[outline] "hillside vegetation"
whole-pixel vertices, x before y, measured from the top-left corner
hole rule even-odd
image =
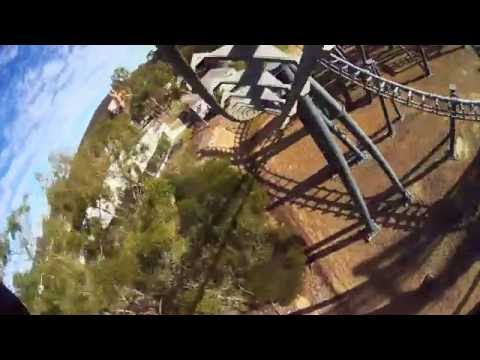
[[[146,173],[131,182],[122,195],[122,202],[109,226],[103,230],[99,217],[86,218],[86,208],[100,206],[97,199],[111,196],[104,183],[109,165],[134,151],[142,130],[135,122],[149,110],[144,102],[154,98],[163,111],[167,111],[182,91],[174,86],[166,86],[175,79],[168,64],[150,64],[141,66],[131,74],[120,69],[113,75],[113,86],[128,88],[132,95],[125,113],[95,122],[73,158],[60,154],[51,157],[52,177],[39,177],[45,188],[51,212],[43,221],[42,247],[37,249],[31,271],[15,274],[14,283],[19,295],[32,313],[49,314],[146,313],[179,314],[208,314],[244,312],[258,305],[274,302],[289,304],[301,288],[305,260],[301,239],[291,233],[285,225],[279,224],[264,210],[268,200],[266,194],[250,175],[243,173],[224,159],[199,160],[192,148],[192,134],[186,131],[159,178],[151,176],[151,171],[156,171],[170,143],[161,141]],[[21,233],[22,228],[13,226],[10,233],[15,236]]]

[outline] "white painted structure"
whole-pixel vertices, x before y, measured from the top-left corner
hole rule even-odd
[[[103,228],[107,228],[115,215],[116,209],[121,203],[121,195],[128,185],[127,181],[122,174],[120,163],[126,161],[126,166],[135,165],[142,174],[145,170],[149,161],[154,154],[162,134],[166,135],[172,144],[176,141],[179,135],[186,129],[186,125],[177,119],[175,128],[168,125],[157,120],[152,121],[145,127],[143,135],[136,147],[139,151],[143,146],[145,151],[139,152],[139,155],[129,157],[125,160],[126,155],[122,154],[119,161],[112,163],[107,173],[105,184],[112,192],[112,200],[98,199],[96,208],[91,207],[86,210],[86,218],[91,218],[95,217],[99,218]],[[139,175],[133,172],[129,175],[134,179]]]

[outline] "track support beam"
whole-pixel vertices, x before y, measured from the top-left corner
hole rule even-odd
[[[389,116],[387,108],[385,103],[385,99],[380,95],[380,90],[378,94],[378,95],[385,121],[387,130],[387,135],[392,137],[395,133],[394,128]],[[375,61],[372,59],[368,59],[367,62],[367,68],[374,74],[379,76],[380,75]]]
[[[456,119],[452,114],[449,119],[450,128],[449,131],[449,158],[452,160],[457,160],[455,148],[456,144]],[[457,92],[456,85],[452,84],[451,83],[449,87],[450,93],[450,97],[454,99],[458,97]],[[454,107],[449,111],[455,111],[457,106],[454,102],[451,106]]]
[[[328,115],[330,119],[338,118],[352,135],[356,137],[364,149],[368,151],[372,157],[379,165],[390,180],[393,186],[401,193],[404,198],[406,206],[413,202],[413,197],[404,187],[389,164],[373,142],[356,123],[349,113],[315,80],[312,77],[310,80],[312,88],[311,92],[316,101]],[[290,67],[286,66],[283,67],[285,75],[296,70],[294,65],[290,65]]]
[[[304,88],[317,62],[318,57],[322,50],[322,45],[305,45],[303,51],[298,68],[299,70],[296,74],[289,92],[287,95],[286,101],[279,116],[274,120],[282,129],[286,126],[285,121],[289,115],[294,105]]]
[[[380,229],[379,225],[375,222],[371,216],[364,199],[353,176],[346,160],[334,140],[327,123],[328,119],[320,109],[316,107],[310,96],[306,96],[299,100],[299,105],[300,118],[306,129],[312,136],[313,139],[325,156],[329,164],[339,175],[344,185],[350,194],[367,228],[369,241],[377,234]]]
[[[364,68],[367,68],[368,56],[367,51],[365,45],[358,45],[357,48],[359,49],[361,56]],[[366,88],[365,90],[369,105],[372,101],[372,94]],[[365,79],[362,80],[365,82]]]
[[[424,47],[422,45],[418,45],[418,47],[417,48],[420,54],[422,59],[423,69],[427,77],[431,76],[432,73]]]

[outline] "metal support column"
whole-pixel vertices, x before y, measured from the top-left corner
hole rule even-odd
[[[394,99],[391,99],[391,103],[397,115],[397,119],[398,119],[403,122],[404,116],[401,112],[396,103]]]
[[[451,113],[449,121],[450,125],[449,136],[449,158],[452,160],[456,160],[455,143],[456,145],[456,119]],[[453,99],[457,98],[457,92],[456,85],[452,84],[451,83],[449,87],[450,93],[450,97]],[[453,101],[449,103],[450,111],[456,111],[457,104]]]
[[[357,48],[359,49],[362,59],[364,69],[365,68],[367,68],[368,57],[365,45],[358,45]],[[367,98],[369,103],[373,102],[372,101],[372,95],[369,91],[365,89]],[[365,81],[365,79],[362,79],[362,81]]]
[[[388,112],[386,107],[385,100],[382,96],[379,96],[380,103],[384,117],[386,121],[386,124],[388,132],[387,134],[388,136],[392,136],[396,134],[395,133],[393,125],[391,121],[390,120]]]
[[[317,81],[311,78],[312,94],[315,98],[317,103],[322,102],[331,119],[338,118],[345,126],[357,139],[362,145],[378,163],[393,185],[403,196],[407,205],[413,202],[413,197],[404,187],[386,160],[373,142],[356,123],[354,119],[339,104]],[[290,67],[287,66],[283,67],[285,73],[296,70],[295,65],[290,65]]]
[[[423,68],[427,77],[431,75],[431,69],[423,46],[419,44],[417,48],[422,58]]]
[[[380,103],[384,117],[386,125],[388,131],[387,135],[389,136],[393,136],[394,134],[394,128],[389,116],[387,108],[385,103],[385,99],[379,93],[378,95]],[[367,62],[367,68],[374,74],[379,76],[380,75],[375,61],[372,59],[368,59]]]
[[[318,56],[319,56],[322,50],[322,45],[308,45],[304,46],[302,56],[290,90],[287,96],[286,101],[282,109],[282,111],[275,120],[275,124],[283,128],[286,124],[283,123],[290,114],[292,108],[299,97],[305,86],[315,65],[316,65]]]
[[[336,80],[339,85],[339,87],[345,99],[345,102],[347,106],[351,106],[353,103],[353,101],[349,91],[343,79],[339,77],[337,80]]]
[[[329,165],[333,167],[338,173],[348,191],[357,207],[369,233],[368,240],[370,241],[380,229],[371,216],[364,199],[352,174],[346,160],[335,142],[326,122],[327,119],[325,115],[320,109],[316,107],[310,96],[306,96],[299,100],[299,105],[300,118],[306,129],[311,135],[317,145],[325,156]]]
[[[345,52],[341,46],[340,45],[336,45],[335,49],[334,50],[340,57],[346,60],[346,56]]]
[[[353,152],[359,161],[367,160],[369,157],[368,152],[360,150],[347,136],[346,134],[336,127],[333,121],[328,118],[328,115],[326,121],[327,125],[331,131],[349,150]],[[285,76],[283,80],[287,83],[291,83],[294,80],[295,76],[294,72],[287,66],[283,66],[283,75]],[[310,82],[311,80],[314,78],[310,78]],[[294,69],[296,67],[293,65]]]
[[[358,47],[360,51],[362,58],[363,63],[365,66],[368,59],[368,56],[365,45],[358,45]]]
[[[332,133],[353,153],[356,159],[354,160],[359,161],[363,161],[368,159],[369,157],[368,152],[364,151],[362,151],[348,138],[346,134],[339,129],[338,128],[334,123],[333,125],[333,121],[329,119],[326,120],[327,125]]]
[[[402,45],[399,45],[400,48],[406,53],[409,58],[411,62],[415,62],[415,57],[408,49],[408,48]]]

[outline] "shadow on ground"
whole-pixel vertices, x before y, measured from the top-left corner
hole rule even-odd
[[[478,204],[480,195],[474,183],[479,181],[477,169],[480,165],[480,156],[478,155],[463,176],[446,197],[429,208],[427,221],[408,235],[376,257],[368,260],[353,269],[354,275],[368,275],[368,280],[360,285],[338,296],[292,313],[296,314],[308,314],[329,306],[327,314],[347,313],[352,314],[417,314],[433,301],[438,299],[479,259],[480,247],[478,240],[480,233],[480,224],[478,220]],[[455,234],[460,240],[454,251],[441,272],[432,277],[428,276],[418,288],[410,291],[402,291],[400,285],[430,258],[432,254],[450,234]],[[480,280],[479,273],[454,313],[460,313]],[[353,241],[359,235],[355,234],[341,241],[347,243]],[[352,230],[347,228],[341,232]]]
[[[353,268],[354,275],[368,275],[368,281],[333,298],[295,312],[292,314],[307,314],[329,306],[328,313],[342,313],[357,314],[369,312],[375,314],[416,314],[433,300],[439,297],[456,282],[459,277],[468,270],[477,259],[480,248],[476,243],[480,230],[480,225],[475,218],[480,195],[474,185],[476,169],[480,164],[478,155],[459,181],[445,198],[430,206],[415,203],[408,207],[403,207],[401,197],[390,189],[376,196],[366,199],[373,217],[382,227],[405,230],[409,234],[379,255]],[[288,203],[350,219],[360,219],[347,192],[327,187],[325,183],[335,175],[327,166],[308,178],[300,182],[269,170],[265,163],[271,158],[308,134],[302,128],[283,137],[262,139],[262,146],[256,147],[250,143],[246,147],[244,138],[248,132],[248,123],[240,125],[237,130],[234,149],[208,149],[201,152],[205,156],[228,155],[238,165],[250,173],[266,188],[272,199],[270,209]],[[400,284],[417,270],[442,243],[447,234],[456,233],[463,238],[443,270],[433,278],[426,278],[422,285],[412,291],[402,291]],[[305,249],[308,265],[357,241],[365,239],[362,223],[359,221]],[[447,160],[445,155],[447,136],[401,178],[403,184],[412,185],[430,173]],[[462,310],[480,279],[479,274],[471,288],[457,306],[456,314]],[[458,207],[459,201],[463,207]]]

